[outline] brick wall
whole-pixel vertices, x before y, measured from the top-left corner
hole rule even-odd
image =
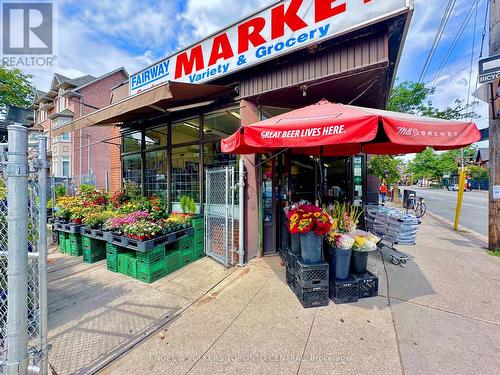
[[[73,132],[72,136],[73,142],[73,155],[72,159],[73,167],[72,169],[74,177],[78,177],[82,174],[88,174],[90,168],[96,176],[96,186],[101,189],[104,189],[106,185],[106,174],[109,173],[109,181],[111,185],[112,161],[112,155],[119,147],[111,143],[118,143],[119,140],[109,139],[116,135],[113,127],[108,126],[96,127],[91,126],[87,128]],[[78,97],[72,97],[72,103],[75,115],[75,119],[92,112],[96,110],[95,108],[102,108],[108,106],[111,102],[111,89],[127,79],[123,72],[119,71],[79,90],[79,93],[83,95],[81,99],[85,105],[80,105]],[[110,143],[103,143],[104,140],[109,140]],[[80,151],[81,144],[84,147]]]

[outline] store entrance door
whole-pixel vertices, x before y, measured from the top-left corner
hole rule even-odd
[[[319,158],[306,155],[297,155],[290,152],[285,152],[277,156],[267,155],[262,156],[265,161],[261,166],[262,218],[262,234],[264,255],[271,255],[288,249],[290,245],[290,237],[286,226],[287,220],[284,208],[294,203],[305,201],[326,206],[335,202],[353,202],[354,194],[352,157]]]

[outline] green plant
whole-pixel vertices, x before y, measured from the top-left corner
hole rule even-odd
[[[56,199],[62,197],[66,195],[67,190],[65,185],[63,184],[59,184],[54,186],[54,192]]]
[[[492,256],[500,257],[500,249],[498,249],[494,250],[488,251],[488,254]]]
[[[85,196],[90,195],[96,191],[96,187],[92,185],[85,184],[81,184],[83,185],[80,185],[79,190],[80,194]]]
[[[184,213],[195,214],[196,212],[196,204],[193,198],[185,195],[183,196],[182,196],[180,200],[181,208]]]
[[[134,223],[127,225],[123,226],[123,233],[129,237],[135,239],[142,240],[149,239],[155,236],[162,231],[162,227],[156,223],[145,220],[141,220]]]
[[[125,181],[123,184],[123,192],[126,197],[130,200],[136,200],[141,198],[142,194],[140,186],[135,183],[136,182],[130,181]]]
[[[87,226],[93,228],[97,228],[105,224],[107,220],[111,219],[117,216],[117,213],[113,211],[109,211],[96,212],[92,212],[87,214],[83,219],[83,223]]]

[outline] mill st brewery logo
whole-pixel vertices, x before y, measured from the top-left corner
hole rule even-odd
[[[55,58],[54,53],[54,6],[53,2],[3,2],[2,7],[2,64],[8,66],[14,66],[19,68],[40,67],[52,66]]]

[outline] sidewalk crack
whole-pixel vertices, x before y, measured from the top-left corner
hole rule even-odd
[[[387,297],[387,302],[389,309],[391,313],[391,317],[393,328],[395,333],[398,353],[399,360],[401,368],[402,375],[405,375],[405,370],[402,356],[399,337],[394,317],[394,314],[392,308],[390,294],[390,289],[389,276],[387,270],[386,264],[384,259],[382,255],[381,257],[382,263],[384,267],[384,271],[386,280]]]
[[[268,278],[265,282],[258,290],[254,295],[245,305],[241,310],[231,321],[228,325],[214,341],[193,364],[185,373],[186,375],[190,373],[195,366],[200,362],[211,349],[222,337],[234,323],[237,320],[250,304],[264,288],[268,283],[271,278]]]
[[[308,335],[306,340],[301,358],[298,369],[296,374],[298,375],[300,372],[301,366],[303,362],[303,360],[308,344],[315,321],[317,315],[318,309],[319,308],[315,308],[315,312],[311,323]]]

